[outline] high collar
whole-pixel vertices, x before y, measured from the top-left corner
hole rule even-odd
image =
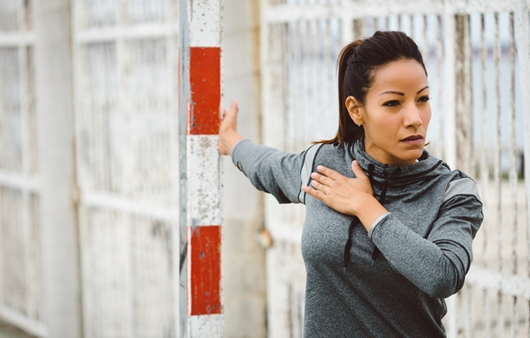
[[[353,159],[357,160],[361,168],[366,172],[367,172],[370,166],[373,176],[371,179],[381,182],[386,181],[393,172],[392,181],[396,181],[425,178],[425,175],[428,175],[437,169],[443,162],[430,154],[425,148],[423,153],[416,163],[409,165],[397,166],[382,164],[366,153],[364,145],[364,138],[360,138],[353,144],[346,145],[353,160]],[[397,167],[399,170],[395,171]]]

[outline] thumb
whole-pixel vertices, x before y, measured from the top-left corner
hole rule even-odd
[[[355,161],[352,161],[352,170],[356,177],[358,178],[367,177],[363,170],[359,165],[357,160],[353,160]]]

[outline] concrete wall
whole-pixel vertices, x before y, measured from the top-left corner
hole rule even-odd
[[[246,177],[234,167],[229,157],[224,157],[224,230],[223,261],[225,328],[226,338],[253,337],[251,338],[266,337],[266,293],[265,252],[257,243],[255,236],[263,223],[263,196],[252,187]],[[260,138],[259,35],[259,25],[258,0],[224,0],[224,18],[223,63],[224,93],[223,106],[228,107],[233,99],[238,99],[240,108],[239,117],[239,131],[244,137],[259,142]]]

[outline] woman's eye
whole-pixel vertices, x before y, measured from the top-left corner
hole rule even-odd
[[[423,96],[419,98],[418,102],[428,102],[431,98],[428,96]]]
[[[393,101],[388,101],[384,103],[383,102],[383,106],[391,107],[395,107],[401,104],[400,103],[398,100],[391,100]]]

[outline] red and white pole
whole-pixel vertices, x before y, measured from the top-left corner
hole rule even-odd
[[[180,23],[182,37],[180,46],[181,60],[181,100],[186,100],[186,157],[185,176],[181,183],[187,183],[187,189],[181,189],[181,211],[186,213],[186,240],[181,250],[186,258],[186,291],[181,293],[181,337],[223,337],[224,327],[221,287],[221,226],[222,220],[220,194],[220,156],[218,152],[218,131],[220,122],[221,76],[221,43],[222,11],[221,0],[184,0],[180,7],[181,13],[180,20],[188,20]],[[186,298],[186,321],[182,320],[184,307],[182,298]],[[182,223],[180,236],[184,235]],[[181,102],[181,110],[185,107]],[[182,198],[186,199],[185,206]]]

